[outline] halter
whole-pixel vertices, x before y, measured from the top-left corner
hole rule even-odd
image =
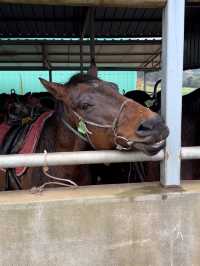
[[[118,122],[120,118],[120,116],[125,106],[128,102],[132,102],[131,100],[127,99],[122,104],[119,111],[112,124],[101,124],[94,122],[86,120],[79,114],[75,111],[73,111],[74,114],[79,120],[80,123],[81,121],[84,125],[86,130],[86,134],[87,138],[85,137],[75,129],[63,118],[61,119],[63,123],[67,128],[84,141],[88,143],[95,149],[96,149],[94,144],[92,142],[89,135],[92,135],[92,132],[88,130],[86,125],[90,125],[101,128],[111,129],[113,131],[115,146],[116,144],[116,149],[121,150],[128,150],[130,149],[128,144],[129,140],[126,138],[117,134],[116,130],[117,128]],[[120,139],[126,142],[127,146],[128,147],[124,147],[117,143],[117,139]]]

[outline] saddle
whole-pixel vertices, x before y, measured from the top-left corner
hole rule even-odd
[[[14,103],[10,109],[6,117],[4,122],[0,124],[0,155],[11,154],[22,154],[33,153],[37,146],[42,130],[47,119],[53,115],[54,111],[47,111],[43,108],[38,106],[34,107],[31,106],[18,103]],[[6,190],[13,189],[21,189],[20,181],[20,177],[27,171],[27,167],[20,167],[13,169],[1,169],[6,172]]]

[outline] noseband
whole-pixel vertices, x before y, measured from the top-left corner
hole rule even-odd
[[[94,144],[92,142],[89,135],[92,135],[92,132],[88,130],[87,126],[85,125],[90,125],[101,128],[110,129],[112,130],[114,136],[114,140],[116,147],[116,149],[121,150],[129,150],[130,148],[128,144],[129,140],[124,137],[117,134],[117,127],[120,117],[121,114],[125,106],[128,102],[132,102],[131,100],[127,99],[122,104],[119,111],[112,124],[100,124],[95,122],[89,121],[85,119],[79,114],[75,111],[73,111],[74,115],[79,119],[79,123],[81,122],[84,127],[87,138],[85,137],[70,125],[69,124],[63,117],[62,120],[62,121],[67,128],[69,129],[76,135],[83,140],[88,143],[95,149],[96,149]],[[126,142],[127,146],[128,147],[124,147],[117,143],[117,140],[120,139]]]

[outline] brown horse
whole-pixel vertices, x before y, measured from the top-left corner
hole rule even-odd
[[[140,150],[148,154],[155,154],[164,147],[165,140],[169,133],[168,129],[158,114],[157,114],[137,103],[126,98],[118,93],[112,84],[86,74],[82,75],[79,74],[72,77],[69,82],[64,85],[47,81],[43,79],[39,79],[44,86],[58,101],[57,107],[52,117],[47,120],[42,132],[39,142],[35,152],[44,152],[45,149],[49,152],[80,151],[91,149],[104,150],[116,149],[125,150]],[[74,181],[79,185],[87,185],[91,183],[91,176],[87,165],[74,165],[72,166],[55,166],[49,168],[49,173],[54,176],[65,179],[67,178]],[[27,170],[26,174],[20,178],[20,188],[25,189],[40,185],[51,180],[43,172],[41,167],[36,167]],[[16,189],[15,185],[9,189]]]

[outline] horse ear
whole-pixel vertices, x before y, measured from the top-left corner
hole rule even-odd
[[[58,83],[52,82],[50,82],[42,78],[39,78],[39,79],[42,84],[56,99],[61,100],[63,99],[66,92],[66,87],[63,85]]]

